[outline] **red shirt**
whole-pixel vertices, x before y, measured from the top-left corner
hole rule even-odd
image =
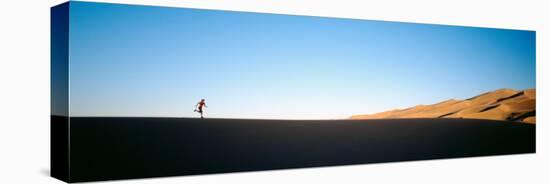
[[[200,102],[199,103],[199,108],[202,108],[205,104],[206,103],[202,101]]]

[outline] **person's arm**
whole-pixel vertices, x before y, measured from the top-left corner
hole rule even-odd
[[[204,103],[205,108],[207,108],[209,107],[205,104]]]

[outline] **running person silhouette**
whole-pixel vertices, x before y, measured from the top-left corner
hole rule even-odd
[[[203,107],[207,108],[205,101],[205,99],[201,99],[201,101],[197,103],[195,107],[197,108],[193,111],[196,112],[200,113],[201,117],[202,120],[203,118]]]

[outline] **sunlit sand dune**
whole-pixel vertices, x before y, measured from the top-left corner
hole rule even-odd
[[[464,100],[460,100],[452,99],[430,105],[418,105],[410,108],[393,110],[384,112],[366,115],[355,115],[350,118],[354,119],[375,119],[398,118],[460,118],[483,119],[498,120],[515,121],[529,123],[536,123],[536,89],[530,89],[521,91],[517,91],[512,89],[500,89],[495,91],[489,92]]]

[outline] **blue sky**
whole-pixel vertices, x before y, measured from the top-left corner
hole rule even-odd
[[[305,119],[333,119],[346,118],[354,114],[371,113],[421,104],[429,104],[452,98],[462,99],[500,88],[526,89],[535,87],[535,31],[525,31],[419,24],[236,12],[77,2],[72,2],[70,8],[70,115],[75,116],[146,116],[197,117],[192,108],[201,98],[205,98],[208,106],[206,117],[227,118]]]

